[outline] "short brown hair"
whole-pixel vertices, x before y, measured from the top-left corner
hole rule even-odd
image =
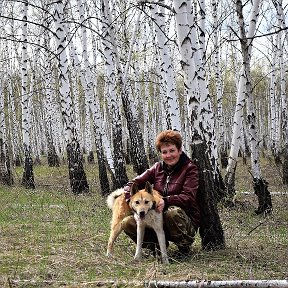
[[[178,150],[182,148],[182,137],[178,131],[170,130],[165,130],[161,132],[160,132],[156,138],[155,145],[157,150],[160,151],[162,145],[167,143],[174,144],[177,148]]]

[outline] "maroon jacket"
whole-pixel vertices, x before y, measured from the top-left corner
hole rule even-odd
[[[139,189],[144,189],[147,181],[153,184],[155,190],[159,191],[163,197],[165,202],[165,210],[169,206],[177,206],[183,209],[190,218],[195,228],[198,228],[200,224],[200,209],[197,202],[198,178],[198,168],[188,157],[183,151],[179,160],[172,170],[169,170],[167,166],[164,162],[157,162],[149,169],[129,182],[127,184],[124,188],[126,195],[126,199],[130,199],[130,188],[133,182],[137,183]]]

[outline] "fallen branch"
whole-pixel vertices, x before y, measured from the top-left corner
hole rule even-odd
[[[203,288],[201,287],[210,288],[221,288],[225,287],[230,288],[230,287],[235,288],[249,287],[250,288],[283,288],[288,288],[288,280],[238,280],[216,281],[207,281],[203,280],[197,281],[160,281],[155,280],[151,281],[136,281],[110,280],[82,282],[73,282],[67,281],[47,280],[42,281],[32,280],[16,280],[8,278],[9,286],[14,287],[30,284],[30,285],[34,285],[41,286],[44,284],[50,285],[65,286],[86,287],[88,286],[97,287],[124,287],[122,286],[131,287],[161,288]]]
[[[255,230],[259,227],[264,223],[268,221],[259,221],[259,224],[257,225],[253,228],[247,233],[247,237],[249,235]]]
[[[45,280],[41,281],[30,279],[32,280],[20,280],[8,279],[9,286],[12,287],[23,286],[29,285],[29,284],[37,287],[41,287],[44,285],[55,285],[60,286],[85,287],[89,286],[90,287],[121,287],[129,285],[128,287],[143,287],[143,284],[144,285],[142,281],[138,281],[110,280],[88,281],[78,282],[64,281],[66,280],[61,281],[53,280]]]
[[[209,288],[216,287],[224,287],[231,288],[229,287],[238,288],[247,287],[251,288],[255,287],[260,288],[266,288],[270,287],[277,288],[283,287],[288,288],[288,280],[242,280],[220,281],[206,281],[201,281],[152,281],[146,282],[144,287],[155,288],[195,288],[200,288],[205,287]]]

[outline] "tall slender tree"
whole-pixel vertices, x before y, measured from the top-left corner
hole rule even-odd
[[[11,164],[8,147],[6,131],[5,115],[4,104],[4,94],[2,89],[3,83],[5,81],[0,81],[0,182],[3,184],[8,185],[12,185],[14,181],[13,182],[13,177],[11,168]]]
[[[279,57],[276,58],[279,60],[280,80],[280,100],[282,109],[281,118],[281,122],[283,137],[283,157],[282,174],[282,178],[283,184],[288,184],[288,119],[286,89],[285,90],[286,84],[285,69],[284,58],[284,54],[285,40],[288,44],[287,35],[287,27],[283,10],[283,0],[272,0],[273,4],[276,10],[278,26],[274,29],[279,29],[277,40],[278,40],[277,45],[279,52]],[[283,35],[285,31],[286,31],[286,35]]]
[[[103,55],[105,63],[106,74],[107,84],[107,98],[109,102],[111,114],[112,128],[113,156],[113,160],[114,164],[116,184],[118,188],[122,186],[128,182],[128,178],[125,165],[125,161],[123,153],[122,131],[122,127],[120,111],[119,102],[119,96],[117,92],[116,80],[115,63],[115,54],[113,50],[113,44],[114,44],[111,40],[112,35],[110,35],[114,33],[113,28],[113,24],[111,27],[111,20],[110,9],[108,0],[101,0],[101,19],[102,35]]]
[[[253,45],[247,41],[246,35],[244,21],[242,0],[236,0],[236,12],[237,12],[240,29],[241,49],[243,57],[243,62],[245,74],[245,88],[246,94],[247,112],[249,139],[251,150],[251,164],[253,176],[253,184],[255,193],[258,197],[258,208],[256,211],[257,214],[263,214],[271,213],[272,209],[272,204],[270,192],[268,190],[268,183],[263,177],[261,173],[260,161],[259,152],[259,145],[258,134],[254,101],[253,93],[252,88],[250,68],[250,60],[249,45]],[[252,12],[253,10],[251,22],[256,22],[257,17],[259,10],[260,0],[255,0],[253,3]]]
[[[160,67],[161,67],[165,87],[166,94],[165,101],[165,106],[167,109],[166,116],[168,120],[168,128],[181,132],[180,110],[178,98],[176,94],[176,81],[174,73],[174,69],[170,54],[168,43],[169,42],[168,37],[165,26],[165,13],[163,5],[165,1],[161,0],[156,4],[150,4],[150,10],[154,24],[158,44],[158,48],[160,52],[161,60]]]
[[[211,160],[207,156],[207,151],[209,151],[209,146],[206,141],[204,125],[199,125],[204,119],[199,119],[201,103],[199,89],[194,75],[197,75],[195,67],[198,65],[199,58],[195,60],[193,57],[193,52],[192,47],[195,47],[192,42],[193,35],[192,30],[196,28],[191,26],[191,12],[193,13],[192,7],[190,1],[180,0],[174,0],[174,4],[176,21],[177,36],[184,76],[184,84],[186,88],[188,108],[188,117],[190,122],[191,132],[191,138],[192,158],[197,164],[199,168],[199,183],[198,198],[201,210],[201,214],[200,233],[202,241],[202,247],[205,249],[217,249],[225,247],[225,238],[217,208],[217,203],[216,199],[217,193]],[[205,87],[205,79],[201,79],[202,84],[200,86]]]
[[[50,58],[50,52],[49,33],[48,29],[45,29],[43,34],[44,40],[44,50],[45,48],[43,65],[46,72],[44,79],[44,96],[45,106],[44,104],[45,114],[44,118],[45,126],[45,131],[47,142],[47,159],[49,167],[56,167],[60,166],[60,161],[59,156],[56,151],[54,137],[55,139],[55,125],[53,119],[54,112],[53,97],[52,89],[53,85],[52,74],[53,71],[52,66],[52,62]],[[47,18],[44,18],[44,23],[46,27],[49,27],[49,22]]]
[[[212,22],[213,36],[214,61],[213,65],[215,77],[216,95],[217,105],[216,122],[218,133],[217,141],[218,143],[218,148],[220,156],[221,162],[222,167],[227,167],[228,161],[227,148],[225,144],[224,135],[224,123],[223,104],[222,106],[223,98],[223,83],[220,66],[220,56],[221,52],[220,49],[219,36],[221,25],[218,20],[219,2],[215,0],[212,0],[211,5],[212,3],[212,10],[213,24]]]
[[[64,4],[62,0],[58,0],[55,4],[54,18],[56,31],[57,52],[59,75],[59,81],[62,113],[64,128],[64,134],[66,142],[66,148],[68,163],[70,183],[73,193],[78,194],[84,192],[84,193],[89,191],[89,187],[83,165],[83,160],[82,151],[77,136],[73,114],[74,109],[73,107],[70,86],[68,66],[66,51],[66,37],[64,25]]]
[[[256,28],[257,19],[259,15],[258,11],[259,7],[259,0],[253,2],[254,6],[250,13],[250,19],[247,34],[245,34],[245,39],[247,40],[246,47],[248,49],[245,53],[246,59],[242,61],[249,61],[242,65],[238,81],[237,92],[237,97],[236,104],[233,121],[233,127],[231,144],[225,178],[226,190],[226,197],[229,203],[233,204],[232,200],[235,195],[235,176],[237,160],[240,147],[241,134],[243,123],[245,102],[246,98],[246,76],[245,65],[247,68],[250,64],[252,49],[252,43]],[[238,26],[243,27],[244,23]],[[241,19],[242,23],[245,19]],[[240,2],[239,6],[243,4]]]
[[[22,180],[22,185],[28,188],[35,188],[33,168],[33,163],[31,147],[30,142],[31,114],[31,108],[30,104],[32,95],[29,95],[28,84],[28,74],[27,70],[28,66],[28,50],[27,28],[28,24],[27,20],[28,6],[28,0],[23,1],[22,18],[23,22],[22,23],[22,56],[21,79],[22,111],[22,132],[23,140],[24,162],[24,170]]]
[[[83,51],[82,53],[84,64],[84,69],[82,69],[81,78],[81,82],[84,90],[85,98],[85,105],[87,102],[86,113],[86,122],[90,122],[90,118],[94,119],[93,120],[93,124],[95,135],[96,152],[97,156],[99,176],[102,195],[106,195],[109,194],[110,190],[106,166],[103,143],[103,139],[101,131],[102,123],[102,114],[100,108],[99,101],[96,97],[95,93],[97,85],[97,77],[93,76],[92,66],[88,58],[88,50],[87,31],[85,23],[85,13],[84,4],[82,0],[77,0],[80,19]],[[93,54],[93,58],[96,68],[96,46],[95,39],[92,35]],[[91,156],[92,151],[90,151],[89,156]]]
[[[131,47],[127,54],[128,58],[125,66],[125,70],[122,69],[121,64],[119,53],[117,46],[117,41],[114,33],[110,33],[110,40],[112,44],[113,53],[115,64],[117,84],[120,90],[123,110],[124,108],[125,117],[127,121],[127,125],[129,136],[131,152],[130,154],[132,163],[134,170],[137,174],[143,173],[148,167],[148,159],[145,150],[142,132],[140,128],[139,118],[136,117],[136,110],[130,94],[128,83],[128,70],[130,65],[131,55],[132,50],[135,44],[138,29],[139,25],[140,14],[141,12],[139,11],[136,20],[135,26],[129,47]],[[115,31],[115,28],[113,24],[111,14],[109,10],[107,10],[107,18],[111,32]],[[107,2],[106,9],[111,9],[107,0]]]

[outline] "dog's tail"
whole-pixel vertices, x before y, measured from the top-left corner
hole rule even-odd
[[[122,189],[118,189],[116,190],[110,194],[108,196],[106,202],[109,208],[112,209],[116,198],[117,198],[123,194],[124,192],[124,190]]]

